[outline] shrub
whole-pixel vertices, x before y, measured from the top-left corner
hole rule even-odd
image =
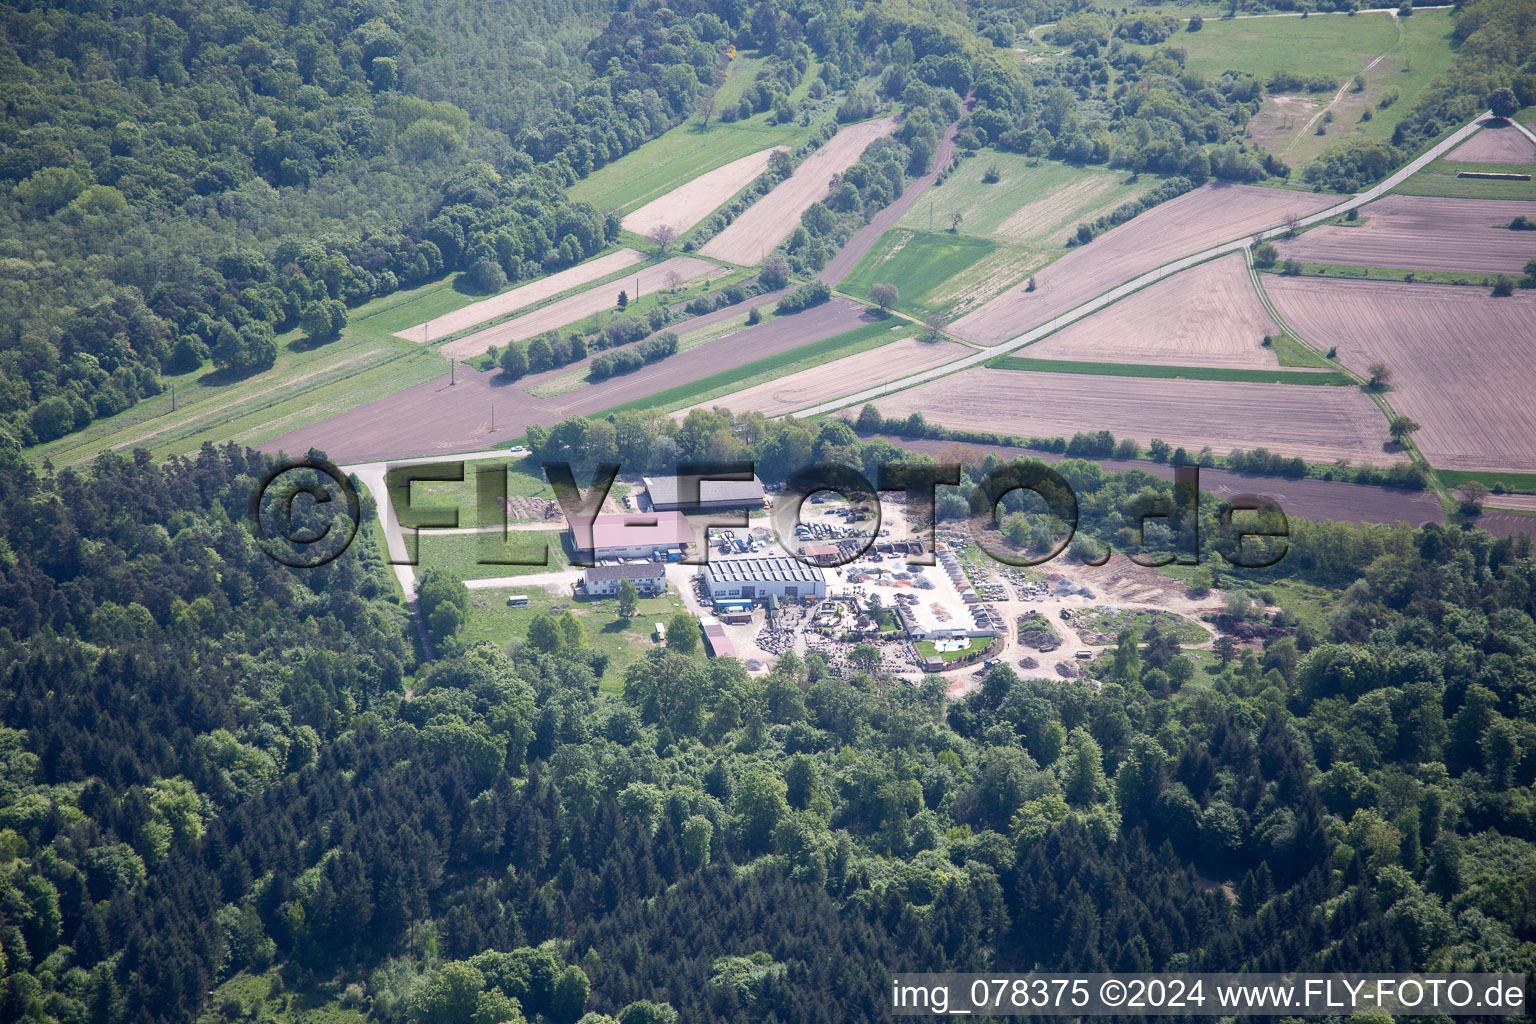
[[[1507,297],[1512,295],[1514,290],[1514,282],[1508,275],[1500,274],[1497,278],[1492,290],[1493,297]]]
[[[1278,250],[1272,243],[1264,242],[1254,249],[1254,261],[1256,265],[1263,267],[1269,267],[1274,265],[1278,258]]]

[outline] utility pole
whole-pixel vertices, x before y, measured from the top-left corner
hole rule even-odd
[[[451,374],[450,386],[456,386],[456,359],[451,358],[450,362]]]
[[[494,411],[494,402],[491,406],[491,432],[495,432]]]
[[[929,234],[933,232],[933,214],[934,210],[933,201],[931,198],[930,205]]]
[[[174,412],[175,410],[175,405],[174,382],[172,382],[170,386],[171,405],[172,407],[171,411]]]
[[[429,330],[430,320],[424,322],[423,327],[423,343],[424,347],[429,344]]]

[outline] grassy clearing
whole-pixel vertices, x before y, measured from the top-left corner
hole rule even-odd
[[[1479,481],[1491,488],[1501,483],[1506,491],[1518,493],[1536,493],[1536,473],[1521,473],[1469,470],[1458,470],[1436,469],[1435,474],[1442,484],[1448,488],[1456,488],[1473,481]]]
[[[1146,53],[1175,44],[1187,52],[1186,68],[1212,78],[1227,70],[1251,72],[1266,80],[1274,72],[1283,70],[1302,75],[1331,75],[1342,84],[1377,56],[1398,46],[1398,34],[1393,19],[1385,14],[1371,14],[1352,17],[1344,15],[1316,15],[1306,18],[1295,17],[1207,19],[1199,33],[1180,33],[1163,44],[1128,46]]]
[[[1368,280],[1432,284],[1468,285],[1480,287],[1491,287],[1496,276],[1462,271],[1431,271],[1321,263],[1300,263],[1299,276],[1327,277],[1354,280]],[[1277,266],[1261,272],[1280,275],[1282,269]],[[1533,252],[1536,252],[1536,238],[1533,238]]]
[[[900,297],[898,309],[917,316],[951,312],[948,307],[935,301],[935,295],[981,261],[992,255],[999,246],[990,240],[959,234],[931,234],[894,228],[885,234],[843,281],[840,290],[866,298],[874,285],[884,283],[896,284]]]
[[[733,123],[714,121],[702,131],[696,118],[674,128],[576,183],[568,192],[572,199],[591,203],[601,209],[618,208],[628,212],[699,175],[760,150],[776,146],[795,148],[807,141],[816,126],[788,125],[768,125],[766,113]]]
[[[765,63],[766,58],[762,56],[748,56],[739,52],[729,65],[726,80],[715,93],[716,106],[717,110],[738,104],[747,86],[751,84],[757,73]]]
[[[663,596],[639,599],[635,616],[628,621],[617,617],[617,601],[577,601],[568,593],[551,588],[532,587],[473,591],[471,612],[459,636],[470,643],[485,640],[504,646],[510,640],[526,638],[529,623],[539,614],[571,612],[583,626],[589,647],[608,656],[608,663],[599,686],[601,692],[617,695],[622,691],[622,680],[626,668],[656,645],[651,636],[655,621],[664,621],[683,607],[681,599],[672,591]],[[527,607],[511,608],[506,605],[507,596],[516,593],[525,595],[530,599]],[[706,657],[700,650],[694,656],[701,659]]]
[[[148,449],[155,458],[195,452],[203,442],[256,444],[448,372],[448,361],[415,343],[392,337],[392,332],[472,300],[456,293],[446,279],[372,301],[349,312],[349,325],[337,341],[309,348],[297,330],[278,337],[278,357],[273,369],[232,382],[210,369],[167,379],[174,386],[175,410],[169,393],[145,401],[113,417],[97,421],[85,430],[28,450],[33,462],[49,459],[57,467],[80,464],[107,450]]]
[[[484,579],[559,571],[567,566],[569,561],[562,544],[560,531],[510,531],[504,539],[498,534],[447,534],[423,529],[418,538],[417,573],[430,568],[443,568],[462,580]]]
[[[1075,167],[1056,161],[1035,161],[1018,154],[988,151],[967,159],[941,184],[930,189],[932,230],[948,230],[954,213],[962,214],[960,234],[1044,249],[1061,248],[1078,222],[1093,220],[1149,190],[1158,180],[1150,175],[1132,181],[1126,172],[1094,166]],[[918,202],[898,222],[898,226],[919,231],[930,230],[930,204]],[[981,180],[994,165],[1000,180],[989,184]]]
[[[818,365],[911,335],[910,325],[901,320],[887,320],[866,325],[838,335],[706,377],[606,410],[595,418],[619,411],[652,409],[668,411],[699,403],[781,375]]]
[[[1133,377],[1283,384],[1324,385],[1348,385],[1352,382],[1340,372],[1297,372],[1293,371],[1206,367],[1191,367],[1067,361],[1011,356],[1005,356],[985,363],[987,367],[995,369]]]
[[[1155,624],[1160,630],[1173,633],[1181,644],[1199,644],[1211,640],[1211,633],[1206,628],[1176,613],[1154,609],[1111,608],[1104,606],[1093,606],[1075,615],[1071,622],[1085,644],[1096,646],[1114,644],[1119,633],[1127,629],[1135,631],[1140,639]]]

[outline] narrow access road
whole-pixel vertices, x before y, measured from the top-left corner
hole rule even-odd
[[[1017,337],[985,350],[972,353],[947,363],[834,400],[785,414],[802,418],[819,416],[872,400],[979,365],[1026,346],[1167,276],[1225,254],[1243,251],[1255,240],[1279,237],[1289,229],[1282,225],[1214,246],[1170,262],[1127,281]],[[1482,119],[1493,115],[1486,111],[1372,188],[1325,209],[1298,219],[1297,226],[1310,226],[1372,202],[1460,143],[1477,130]]]

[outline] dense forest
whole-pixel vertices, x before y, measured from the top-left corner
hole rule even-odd
[[[1168,635],[1124,636],[1105,664],[1103,688],[993,669],[978,694],[947,707],[942,692],[791,656],[757,679],[732,660],[705,660],[685,632],[624,672],[618,697],[597,692],[607,667],[570,616],[543,617],[507,649],[446,639],[432,663],[417,662],[391,581],[368,534],[325,569],[283,569],[252,543],[242,512],[267,457],[230,447],[155,466],[147,457],[103,457],[86,473],[35,474],[13,444],[0,454],[0,695],[0,1000],[7,1021],[173,1021],[295,1013],[318,1004],[386,1022],[493,1021],[848,1020],[880,1015],[890,969],[1512,969],[1536,967],[1536,741],[1529,715],[1536,650],[1536,564],[1526,543],[1469,532],[1328,524],[1301,528],[1290,558],[1262,574],[1222,573],[1235,612],[1291,578],[1337,594],[1312,622],[1280,618],[1218,668],[1198,668]],[[248,986],[207,997],[230,977],[263,979],[259,996]]]

